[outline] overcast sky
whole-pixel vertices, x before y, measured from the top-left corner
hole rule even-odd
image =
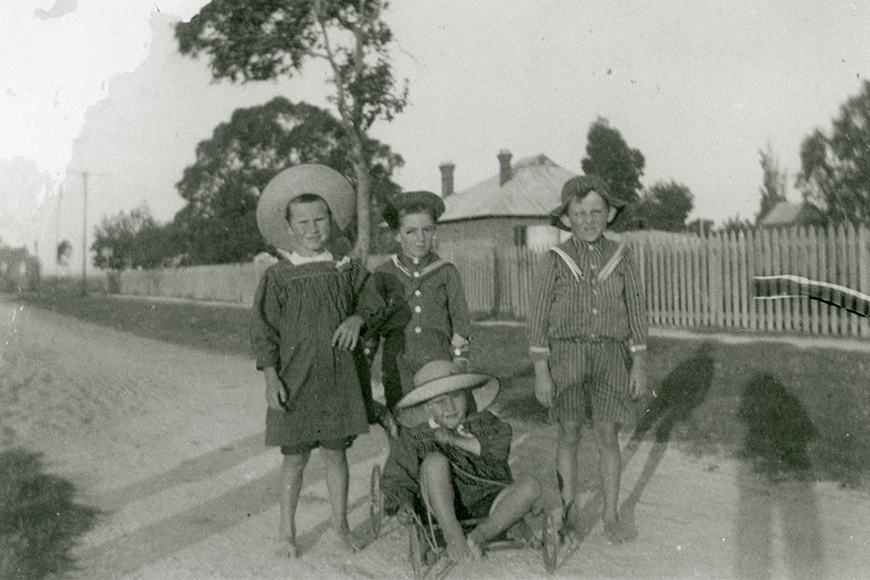
[[[515,159],[543,153],[568,170],[579,172],[589,126],[600,115],[647,158],[642,184],[671,179],[688,186],[695,196],[694,216],[721,222],[735,215],[750,219],[758,209],[761,177],[758,152],[769,144],[794,181],[801,140],[817,127],[827,131],[842,102],[859,91],[861,80],[870,74],[870,8],[866,2],[810,0],[731,1],[675,0],[612,2],[573,0],[392,0],[387,17],[397,41],[392,54],[399,76],[410,80],[410,107],[393,122],[377,124],[373,134],[404,156],[407,165],[394,177],[405,188],[440,190],[439,162],[455,162],[457,191],[497,173],[497,151],[509,148]],[[277,94],[327,107],[323,69],[313,65],[292,81],[251,85],[211,84],[206,63],[178,56],[170,25],[195,13],[204,0],[20,0],[0,6],[0,127],[0,239],[14,245],[39,243],[41,254],[64,238],[81,248],[83,172],[88,171],[88,236],[100,218],[147,203],[158,220],[168,221],[183,204],[173,186],[194,158],[194,148],[238,107],[262,104]]]

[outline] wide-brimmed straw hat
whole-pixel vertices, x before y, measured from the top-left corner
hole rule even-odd
[[[294,240],[288,229],[286,214],[287,207],[291,199],[306,193],[316,194],[325,200],[339,229],[344,231],[350,223],[355,213],[356,201],[353,187],[345,177],[333,169],[323,165],[313,164],[302,164],[291,167],[280,172],[267,184],[259,198],[257,208],[257,222],[259,230],[267,242],[280,249],[292,252],[295,248]]]
[[[402,398],[396,406],[397,422],[406,427],[413,427],[428,420],[429,414],[425,407],[425,402],[444,394],[466,389],[470,389],[478,411],[482,411],[492,404],[499,391],[499,383],[497,379],[488,375],[463,372],[457,364],[446,360],[434,360],[423,365],[414,375],[414,389]]]
[[[402,210],[414,206],[422,206],[432,211],[435,221],[445,212],[445,206],[443,198],[434,193],[427,191],[412,191],[397,194],[388,199],[384,211],[384,220],[391,229],[398,229],[399,225],[399,220]]]
[[[574,176],[566,181],[562,188],[560,205],[549,213],[552,225],[566,231],[570,231],[570,226],[562,219],[570,202],[575,196],[582,195],[594,191],[600,195],[608,204],[612,208],[618,209],[624,206],[626,202],[612,195],[606,182],[596,175]]]

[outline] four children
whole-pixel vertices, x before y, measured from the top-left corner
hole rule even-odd
[[[514,482],[508,462],[512,428],[486,409],[498,393],[498,382],[492,377],[465,372],[449,359],[468,344],[470,318],[457,269],[433,252],[435,223],[445,209],[441,197],[429,192],[400,193],[388,206],[384,215],[402,249],[370,276],[362,264],[344,255],[347,243],[336,235],[350,223],[355,205],[354,190],[344,177],[323,165],[297,165],[277,175],[260,196],[257,213],[259,230],[284,258],[264,273],[255,297],[250,332],[258,368],[264,372],[267,405],[266,444],[280,447],[284,458],[281,472],[279,540],[281,554],[297,558],[295,515],[304,470],[312,449],[319,447],[325,464],[336,544],[348,553],[356,548],[347,523],[348,469],[346,451],[356,436],[367,431],[366,400],[354,360],[362,331],[371,342],[384,338],[382,372],[387,406],[403,427],[391,444],[381,483],[387,513],[404,513],[426,505],[444,533],[450,558],[459,561],[480,557],[482,544],[522,518],[541,495],[540,484],[532,478]],[[572,239],[548,252],[543,263],[529,324],[529,338],[535,363],[535,394],[559,425],[557,468],[567,524],[576,521],[577,458],[581,426],[591,419],[600,455],[605,531],[612,543],[629,538],[616,512],[621,464],[617,434],[618,424],[631,419],[629,401],[645,391],[644,357],[646,329],[643,295],[627,248],[602,236],[621,203],[610,195],[603,180],[588,176],[570,179],[562,190],[562,204],[552,212],[556,226],[572,231]],[[483,519],[466,537],[458,521],[471,517]]]

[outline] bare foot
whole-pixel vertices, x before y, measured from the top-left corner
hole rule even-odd
[[[294,540],[289,538],[282,540],[278,540],[276,549],[275,550],[275,554],[280,557],[294,559],[299,558],[299,552]]]
[[[330,530],[328,533],[332,544],[339,553],[349,555],[354,553],[362,548],[362,543],[347,530],[338,531]]]
[[[631,532],[619,519],[616,520],[604,520],[604,533],[609,543],[616,545],[633,540]]]
[[[475,555],[471,548],[471,544],[463,538],[462,540],[457,540],[452,542],[448,542],[447,547],[447,554],[449,559],[456,563],[463,563],[475,559]]]

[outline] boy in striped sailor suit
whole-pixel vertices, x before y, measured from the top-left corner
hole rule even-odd
[[[599,474],[604,500],[603,519],[605,535],[614,545],[632,538],[632,532],[619,521],[617,512],[621,462],[618,434],[619,425],[633,420],[631,401],[646,392],[645,356],[647,332],[647,321],[643,291],[627,246],[605,238],[603,234],[624,202],[611,195],[605,182],[597,176],[578,176],[567,181],[563,187],[560,206],[550,212],[555,226],[572,232],[571,238],[547,252],[538,274],[528,331],[535,371],[535,393],[538,400],[550,409],[550,417],[558,423],[557,471],[564,510],[565,532],[578,529],[577,478],[580,437],[584,423],[590,420],[599,453]]]

